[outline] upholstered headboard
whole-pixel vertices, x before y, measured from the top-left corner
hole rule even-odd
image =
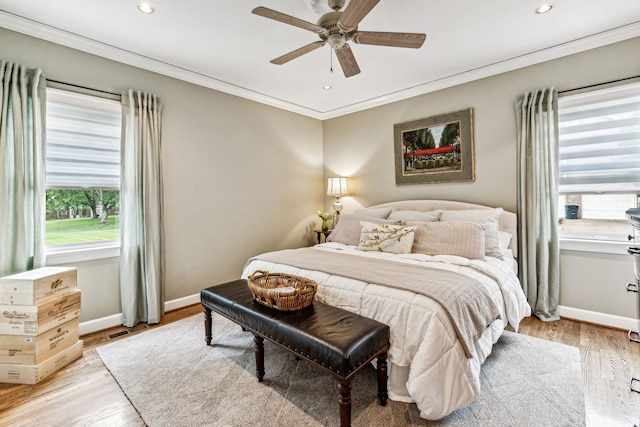
[[[391,207],[395,210],[412,210],[426,212],[440,209],[445,210],[468,210],[491,209],[495,209],[494,207],[457,201],[437,200],[406,200],[392,202],[376,205],[370,207]],[[517,217],[514,212],[504,211],[500,217],[499,222],[499,230],[510,233],[512,236],[510,247],[515,257],[517,257]]]

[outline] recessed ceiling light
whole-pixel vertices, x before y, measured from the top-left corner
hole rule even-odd
[[[329,90],[332,89],[332,86],[328,85],[327,85],[323,86],[324,91],[325,90]]]
[[[539,14],[543,14],[550,11],[553,7],[553,5],[549,4],[542,4],[537,8],[535,9],[535,13]]]
[[[151,4],[147,3],[139,3],[137,6],[138,10],[143,13],[147,14],[151,14],[155,12],[155,9]]]

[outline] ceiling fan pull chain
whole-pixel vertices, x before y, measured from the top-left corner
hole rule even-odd
[[[330,72],[333,73],[333,49],[329,49],[330,59]]]

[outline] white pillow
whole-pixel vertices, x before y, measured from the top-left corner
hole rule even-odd
[[[503,259],[499,243],[499,218],[503,211],[502,207],[494,209],[466,210],[444,210],[441,215],[440,221],[466,221],[485,224],[485,255],[501,259]]]
[[[513,236],[512,235],[512,234],[507,232],[499,231],[499,245],[501,249],[509,249],[511,240]]]
[[[405,226],[361,221],[361,233],[359,246],[355,249],[366,251],[373,251],[386,252],[396,254],[406,254],[410,253],[413,245],[415,226]]]
[[[477,223],[462,221],[452,221],[450,222],[409,222],[408,225],[417,225],[412,252],[430,255],[454,255],[464,257],[470,259],[485,259],[485,225]]]
[[[387,219],[394,209],[390,207],[383,207],[381,208],[366,208],[356,209],[353,213],[356,215],[367,216],[375,218]]]
[[[356,246],[360,244],[361,226],[360,221],[365,221],[381,223],[386,223],[400,225],[400,221],[395,221],[365,216],[345,214],[338,216],[334,229],[326,239],[327,242],[336,242]]]
[[[439,221],[442,212],[441,210],[437,210],[425,212],[408,210],[400,210],[391,212],[388,219],[398,220],[403,221],[425,221],[430,222]]]

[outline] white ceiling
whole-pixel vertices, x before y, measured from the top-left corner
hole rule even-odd
[[[324,0],[149,0],[157,11],[149,16],[139,13],[136,0],[0,0],[0,26],[225,92],[320,119],[334,117],[615,42],[640,36],[640,0],[550,0],[555,7],[545,15],[534,14],[534,9],[544,0],[453,0],[441,1],[411,0],[382,0],[359,24],[361,31],[414,32],[427,34],[426,42],[420,50],[350,44],[362,73],[345,79],[338,62],[327,45],[283,65],[270,64],[270,60],[319,39],[315,33],[252,14],[252,9],[260,5],[315,24],[327,7]],[[323,85],[332,85],[332,90],[324,90]]]

